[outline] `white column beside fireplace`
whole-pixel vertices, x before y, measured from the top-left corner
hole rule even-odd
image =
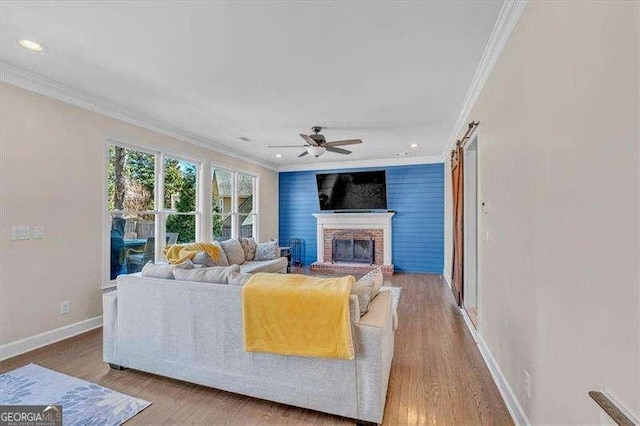
[[[325,229],[341,229],[348,230],[371,229],[379,229],[383,231],[383,265],[392,265],[392,218],[395,213],[391,212],[385,212],[383,213],[318,213],[313,215],[317,220],[317,263],[322,264],[332,261],[329,259],[325,259],[325,252],[324,248],[325,240]]]

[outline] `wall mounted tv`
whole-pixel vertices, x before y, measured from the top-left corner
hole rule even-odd
[[[383,169],[376,171],[356,172],[321,174],[317,174],[316,177],[320,209],[324,211],[331,210],[387,210],[386,173]]]

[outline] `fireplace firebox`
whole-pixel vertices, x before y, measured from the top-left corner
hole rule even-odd
[[[375,241],[373,236],[360,233],[356,234],[351,232],[348,232],[334,235],[332,239],[332,263],[342,262],[367,263],[371,265],[375,262]]]

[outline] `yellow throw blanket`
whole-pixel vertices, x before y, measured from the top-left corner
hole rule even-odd
[[[256,273],[245,285],[242,292],[245,350],[251,352],[264,352],[287,355],[349,359],[354,359],[354,351],[351,331],[349,301],[350,291],[356,279],[352,276],[322,279],[302,275],[288,274]]]
[[[172,264],[179,264],[192,259],[199,252],[206,252],[216,262],[218,262],[220,255],[220,247],[209,243],[192,243],[188,244],[179,244],[163,247],[163,253],[168,262]]]

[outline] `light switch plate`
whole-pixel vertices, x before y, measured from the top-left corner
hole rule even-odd
[[[12,226],[11,231],[11,239],[14,240],[29,240],[30,238],[30,230],[29,226],[24,226],[21,225],[17,226]]]
[[[32,227],[32,239],[44,239],[44,227],[42,226],[36,226]]]

